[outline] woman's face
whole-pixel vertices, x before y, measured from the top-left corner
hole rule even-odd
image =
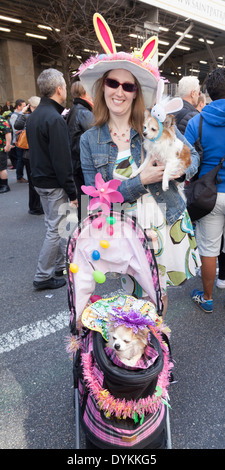
[[[123,116],[127,115],[129,118],[133,101],[136,96],[136,91],[132,92],[125,92],[120,84],[118,88],[111,88],[104,83],[104,95],[106,104],[109,110],[110,116]],[[126,83],[130,83],[135,84],[135,80],[133,75],[130,72],[123,69],[118,69],[116,70],[111,70],[107,76],[109,78],[116,80],[121,84]]]

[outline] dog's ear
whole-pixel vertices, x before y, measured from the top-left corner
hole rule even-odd
[[[139,330],[139,331],[138,335],[141,340],[145,346],[147,345],[148,341],[149,330],[150,329],[146,328],[143,330]]]
[[[166,118],[163,124],[165,128],[170,128],[175,125],[175,119],[174,115],[168,114],[166,117]]]

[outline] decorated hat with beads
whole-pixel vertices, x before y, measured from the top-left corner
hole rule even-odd
[[[138,81],[141,87],[146,107],[151,107],[153,103],[153,98],[155,94],[160,76],[158,69],[150,61],[157,49],[158,40],[156,36],[153,36],[146,41],[138,52],[131,53],[121,52],[117,52],[112,33],[108,25],[104,19],[100,14],[95,13],[93,20],[95,31],[99,41],[105,52],[105,54],[100,54],[91,57],[83,64],[79,68],[78,75],[85,89],[90,96],[93,97],[95,92],[94,88],[95,82],[107,72],[117,69],[124,69],[132,73],[133,75]]]

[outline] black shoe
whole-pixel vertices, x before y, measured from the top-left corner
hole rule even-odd
[[[49,280],[43,281],[34,281],[33,284],[35,288],[40,290],[47,289],[56,289],[62,287],[66,284],[66,280],[64,279],[60,279],[50,278]]]
[[[0,193],[5,193],[9,191],[10,191],[10,187],[7,185],[3,185],[5,186],[0,186]]]
[[[44,212],[41,208],[40,210],[36,209],[38,210],[29,210],[28,213],[32,215],[40,215],[44,214]]]

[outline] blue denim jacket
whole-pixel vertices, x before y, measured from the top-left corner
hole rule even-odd
[[[108,126],[106,123],[101,127],[93,127],[87,131],[81,136],[80,143],[80,156],[82,169],[86,185],[95,186],[95,176],[99,171],[105,181],[113,179],[113,172],[115,163],[117,158],[118,150],[116,144],[112,141]],[[140,174],[132,179],[123,180],[118,189],[122,194],[124,198],[124,202],[132,203],[140,197],[148,192],[147,189],[149,189],[152,195],[163,211],[167,221],[171,225],[176,221],[183,212],[186,207],[185,201],[178,192],[177,186],[174,181],[170,181],[168,191],[162,191],[162,182],[159,182],[145,186],[141,183]],[[185,176],[189,180],[197,172],[200,160],[198,153],[195,150],[188,142],[180,132],[176,128],[176,135],[181,140],[191,149],[192,163]],[[133,129],[131,129],[131,148],[132,156],[137,166],[140,167],[141,157],[141,140],[139,134]]]

